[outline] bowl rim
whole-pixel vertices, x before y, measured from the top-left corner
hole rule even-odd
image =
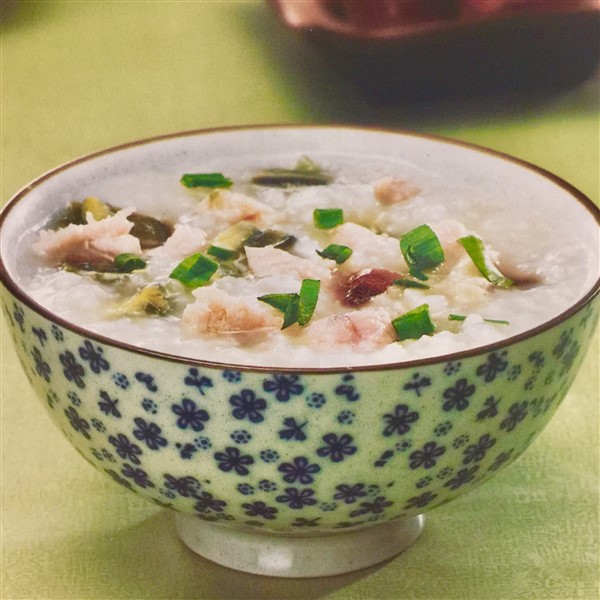
[[[328,367],[283,367],[227,363],[187,357],[137,346],[97,333],[57,315],[30,297],[10,275],[0,252],[0,282],[14,297],[47,320],[84,338],[125,351],[151,358],[208,369],[227,370],[275,374],[328,374],[401,370],[440,364],[487,354],[521,342],[550,330],[568,319],[589,304],[600,291],[600,274],[595,282],[579,300],[557,315],[535,327],[499,341],[464,350],[427,357],[381,364],[364,364]],[[187,130],[138,139],[82,155],[47,171],[17,191],[6,203],[0,213],[0,233],[8,216],[29,193],[53,177],[78,165],[117,152],[179,138],[204,136],[213,134],[275,130],[344,130],[350,132],[396,135],[459,147],[506,161],[551,181],[583,206],[593,217],[600,229],[600,208],[585,194],[562,178],[547,170],[522,159],[477,144],[435,134],[417,132],[404,129],[342,124],[260,124],[256,125],[239,125]]]

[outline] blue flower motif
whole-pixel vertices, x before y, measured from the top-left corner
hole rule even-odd
[[[19,326],[22,332],[25,332],[24,322],[25,318],[24,312],[22,308],[15,302],[13,305],[13,314],[14,320]]]
[[[471,481],[475,478],[475,473],[479,470],[479,465],[474,465],[473,467],[467,468],[462,469],[457,472],[455,477],[451,479],[444,483],[444,486],[454,490]]]
[[[318,409],[325,405],[327,399],[325,395],[321,393],[313,393],[306,397],[306,402],[309,407]]]
[[[237,488],[240,493],[244,495],[251,495],[255,493],[254,487],[249,484],[245,483],[241,484],[237,484]]]
[[[83,380],[85,373],[83,366],[77,362],[73,353],[67,350],[65,353],[59,355],[60,361],[64,368],[63,373],[67,380],[75,383],[80,388],[85,388],[85,383]]]
[[[527,401],[522,402],[516,402],[512,404],[507,415],[500,425],[500,428],[509,432],[516,428],[516,427],[526,416],[528,412],[527,407],[529,406]]]
[[[201,395],[205,395],[204,388],[213,387],[213,383],[211,379],[201,374],[197,368],[193,367],[189,369],[188,374],[184,379],[184,383],[189,386],[197,388]]]
[[[67,394],[68,399],[70,400],[73,405],[77,407],[81,405],[81,400],[77,393],[73,391],[69,391]]]
[[[498,374],[504,371],[508,367],[508,362],[505,358],[507,354],[506,350],[501,352],[492,352],[487,358],[487,362],[481,365],[477,368],[476,373],[478,376],[483,377],[486,382],[491,382],[496,378]]]
[[[199,513],[204,514],[212,512],[221,513],[226,505],[226,502],[221,500],[216,499],[213,495],[207,492],[201,492],[201,495],[196,496],[197,500],[194,509]]]
[[[261,480],[258,485],[259,489],[265,492],[271,492],[275,491],[278,487],[276,483],[268,480]]]
[[[152,400],[148,398],[144,398],[141,403],[143,409],[147,412],[154,415],[158,413],[158,407],[156,403]]]
[[[224,452],[216,452],[213,457],[217,460],[219,469],[225,472],[229,472],[233,470],[239,475],[246,475],[250,472],[247,466],[254,464],[254,459],[249,455],[243,455],[237,447],[226,447]]]
[[[372,502],[366,501],[360,503],[360,508],[350,512],[350,516],[353,517],[360,516],[366,514],[374,514],[374,515],[383,513],[385,509],[393,504],[392,502],[387,500],[384,496],[377,496]]]
[[[160,427],[154,423],[149,423],[140,417],[134,418],[134,422],[138,428],[133,430],[133,434],[139,441],[143,441],[150,450],[158,450],[162,447],[166,447],[168,443],[165,438],[161,436],[162,431]]]
[[[434,467],[439,457],[444,454],[446,450],[444,446],[438,446],[436,442],[427,442],[424,446],[422,450],[418,450],[411,453],[409,457],[410,461],[409,465],[412,470],[420,467],[427,469]]]
[[[312,483],[314,479],[312,475],[320,471],[321,467],[317,464],[310,464],[307,458],[302,456],[294,458],[292,463],[282,463],[278,468],[279,472],[284,473],[283,479],[288,483],[297,483],[305,485]]]
[[[352,455],[357,451],[357,447],[352,444],[354,438],[348,434],[343,434],[339,437],[333,433],[328,433],[322,438],[326,445],[317,449],[317,454],[322,457],[329,457],[332,462],[341,462],[348,456]]]
[[[429,505],[438,495],[429,491],[427,491],[418,496],[412,497],[410,498],[404,508],[406,510],[413,508],[423,508]]]
[[[52,325],[51,330],[52,335],[56,341],[60,342],[64,340],[64,335],[62,331],[58,326],[54,325]]]
[[[107,370],[111,367],[103,355],[103,350],[100,346],[94,347],[90,341],[86,340],[83,345],[79,347],[79,356],[84,360],[89,362],[90,368],[94,373],[98,374],[103,370]]]
[[[32,332],[38,339],[41,346],[44,347],[45,343],[47,340],[47,334],[42,328],[32,327]]]
[[[127,376],[121,373],[115,373],[112,378],[116,386],[122,389],[126,389],[130,386]]]
[[[298,423],[295,419],[290,417],[284,419],[283,424],[287,427],[278,432],[280,439],[289,440],[293,440],[302,441],[306,439],[306,435],[303,430],[308,422]]]
[[[204,423],[209,420],[209,415],[206,410],[198,407],[195,402],[188,398],[183,398],[180,404],[172,404],[172,412],[178,416],[176,423],[180,429],[186,429],[189,427],[194,431],[198,432],[204,430]]]
[[[142,372],[136,372],[135,377],[138,382],[143,383],[150,392],[155,392],[159,389],[155,382],[154,377],[150,374]]]
[[[269,506],[265,503],[261,501],[257,501],[252,503],[243,503],[242,506],[246,511],[246,515],[251,517],[255,517],[259,516],[265,519],[274,519],[278,509],[274,507]]]
[[[252,435],[248,431],[244,430],[236,430],[231,433],[230,437],[235,443],[240,444],[246,444],[252,439]]]
[[[132,442],[123,434],[120,433],[115,436],[111,435],[108,439],[109,443],[115,447],[115,451],[121,458],[139,466],[140,462],[139,456],[143,453],[138,445]]]
[[[107,392],[102,390],[99,394],[102,400],[97,403],[101,411],[108,416],[113,416],[117,418],[121,418],[121,414],[117,406],[119,400],[116,398],[112,399]]]
[[[354,375],[350,374],[345,374],[342,378],[343,383],[335,387],[335,391],[336,395],[345,397],[347,401],[352,402],[357,402],[360,398],[360,394],[356,390],[354,386],[347,383],[354,380]]]
[[[202,450],[206,450],[211,448],[212,446],[210,439],[204,436],[198,436],[194,441],[197,447],[198,448]]]
[[[339,423],[344,425],[348,425],[353,423],[356,416],[355,413],[349,410],[343,410],[338,414],[337,419]]]
[[[271,463],[279,461],[279,455],[276,451],[269,449],[260,451],[259,455],[262,461],[266,463]]]
[[[84,418],[80,417],[77,411],[74,407],[70,407],[63,412],[67,417],[73,429],[83,435],[87,439],[91,438],[89,431],[90,427],[89,423]]]
[[[475,385],[469,384],[466,378],[461,378],[456,382],[454,386],[446,389],[443,393],[444,400],[446,400],[443,405],[443,410],[447,412],[453,409],[461,411],[466,409],[469,405],[469,398],[475,393]]]
[[[175,491],[178,494],[183,497],[195,497],[201,492],[201,484],[197,479],[191,476],[176,477],[169,474],[164,475],[165,486],[167,489]]]
[[[266,379],[263,383],[263,389],[267,392],[274,393],[277,400],[281,402],[285,402],[289,401],[292,395],[297,395],[302,394],[304,387],[297,381],[301,378],[297,375],[275,375],[270,379]]]
[[[292,509],[300,509],[305,506],[309,506],[317,504],[318,500],[314,498],[314,490],[308,488],[300,489],[293,487],[284,489],[285,493],[276,497],[276,502],[285,503]]]
[[[336,500],[342,500],[347,504],[351,504],[357,501],[358,498],[366,496],[365,485],[361,483],[352,485],[342,484],[336,486],[336,490],[338,490],[333,497]]]
[[[399,435],[405,435],[410,429],[411,425],[419,419],[419,414],[415,411],[411,411],[407,405],[403,404],[400,404],[395,407],[393,414],[389,413],[385,414],[383,418],[386,425],[383,431],[384,436],[388,437],[395,433]]]
[[[139,468],[134,467],[126,462],[121,471],[124,476],[133,480],[138,486],[142,488],[155,487],[154,483],[152,483],[148,477],[148,474],[143,470]]]
[[[415,372],[412,376],[411,380],[403,386],[403,389],[409,391],[411,390],[415,392],[417,396],[421,397],[421,388],[427,387],[431,385],[431,378],[427,376],[421,376],[419,372]]]
[[[247,419],[255,424],[263,421],[264,417],[263,413],[267,406],[265,399],[258,397],[251,389],[242,389],[239,395],[234,395],[230,397],[229,402],[233,408],[232,414],[235,418],[240,420]]]
[[[51,374],[51,369],[48,363],[44,361],[43,357],[40,350],[36,347],[34,347],[31,353],[35,363],[35,369],[38,375],[42,378],[49,383]]]
[[[241,372],[232,370],[224,370],[222,374],[222,377],[227,381],[231,383],[238,383],[242,380],[242,376]]]
[[[464,457],[463,464],[467,464],[471,462],[479,462],[484,458],[488,450],[495,445],[496,439],[487,434],[483,434],[476,444],[470,445],[464,450]]]

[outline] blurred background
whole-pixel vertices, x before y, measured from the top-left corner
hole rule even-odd
[[[400,129],[454,138],[509,153],[557,174],[598,202],[600,197],[600,85],[596,67],[599,56],[597,12],[583,21],[560,20],[581,3],[552,0],[508,3],[501,0],[450,2],[330,1],[325,17],[313,0],[286,4],[259,0],[105,1],[1,0],[0,197],[3,203],[39,174],[82,155],[129,141],[184,130],[255,124],[349,124]],[[574,387],[549,427],[523,458],[483,488],[431,514],[424,535],[410,551],[388,563],[356,574],[299,583],[238,574],[193,556],[177,541],[169,514],[124,492],[82,461],[49,422],[20,370],[3,326],[2,357],[2,599],[229,598],[441,599],[528,598],[598,600],[598,352],[592,350]],[[541,24],[546,9],[563,14]],[[541,68],[553,82],[546,87],[538,76]],[[513,9],[521,14],[515,21],[503,21]],[[426,5],[437,14],[418,13]]]

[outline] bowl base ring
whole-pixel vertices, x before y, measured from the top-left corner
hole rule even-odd
[[[182,541],[192,550],[203,557],[221,565],[244,572],[277,577],[316,577],[340,574],[354,571],[378,564],[397,555],[415,542],[423,529],[424,515],[397,521],[381,523],[355,530],[304,536],[293,536],[264,532],[250,532],[201,520],[192,516],[177,514],[175,518],[177,531]]]

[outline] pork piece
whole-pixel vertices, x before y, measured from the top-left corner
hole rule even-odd
[[[401,253],[399,240],[384,234],[377,234],[367,228],[353,223],[347,222],[335,228],[331,239],[331,243],[349,246],[353,251],[351,256],[340,268],[348,272],[356,272],[376,267],[401,272],[407,272],[408,268]]]
[[[387,311],[379,309],[364,309],[346,313],[331,315],[314,321],[304,328],[307,344],[315,346],[337,346],[360,350],[368,350],[394,342],[395,337],[390,318]]]
[[[97,221],[89,211],[86,216],[87,224],[71,224],[56,231],[50,230],[41,231],[38,239],[33,246],[34,251],[46,260],[49,265],[56,266],[67,263],[74,265],[93,264],[113,261],[114,257],[122,253],[130,253],[137,254],[141,253],[140,241],[129,233],[134,224],[126,218],[133,213],[133,209],[123,209],[110,216]]]
[[[408,200],[421,192],[420,188],[403,179],[392,177],[386,177],[374,183],[374,193],[375,197],[380,204],[389,205],[400,203]]]
[[[159,249],[154,252],[157,254],[165,254],[171,258],[178,259],[182,259],[195,253],[200,251],[206,243],[206,233],[202,229],[185,224],[180,223],[175,225],[173,233]]]
[[[293,255],[286,251],[275,248],[271,246],[260,248],[244,247],[250,270],[259,278],[276,275],[297,275],[299,279],[308,279],[328,280],[331,275],[331,269],[335,266],[335,262],[316,257],[315,261]]]
[[[281,327],[281,316],[275,314],[273,310],[263,304],[255,298],[249,298],[234,296],[213,287],[197,288],[193,293],[196,299],[194,303],[188,305],[184,310],[181,321],[185,337],[193,337],[205,334],[221,334],[250,332]]]
[[[256,223],[268,223],[276,220],[277,213],[273,208],[246,195],[228,190],[220,190],[211,194],[208,198],[202,202],[209,211],[229,224],[233,224],[242,221],[246,221]]]

